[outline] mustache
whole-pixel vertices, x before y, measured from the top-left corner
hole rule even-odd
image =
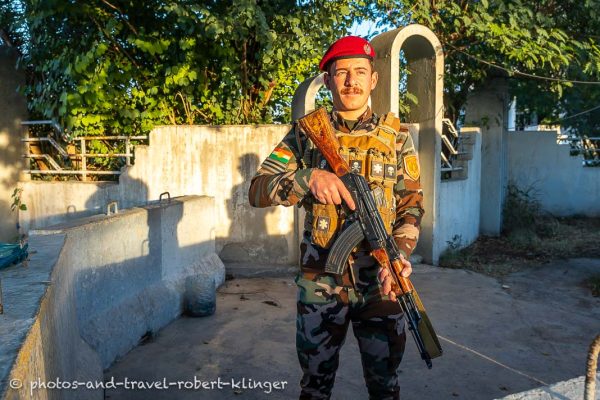
[[[342,89],[341,93],[342,95],[353,94],[363,94],[363,90],[362,89],[357,87],[352,87],[354,88],[346,88]]]

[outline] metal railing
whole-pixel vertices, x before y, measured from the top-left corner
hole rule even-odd
[[[454,172],[459,172],[463,170],[462,161],[459,157],[467,153],[460,151],[461,147],[461,137],[460,132],[456,129],[451,120],[447,118],[442,118],[442,131],[441,140],[442,144],[441,159],[441,167],[442,179],[451,179]]]
[[[583,137],[571,135],[559,135],[556,143],[570,146],[570,154],[574,156],[582,155],[583,159],[582,166],[593,167],[600,167],[600,137]]]
[[[117,176],[121,174],[121,171],[111,170],[97,170],[88,168],[88,160],[100,158],[124,158],[126,166],[130,166],[133,158],[132,147],[131,141],[138,140],[147,140],[148,136],[86,136],[71,138],[65,134],[61,127],[55,121],[47,120],[39,121],[26,121],[22,122],[22,126],[43,125],[48,125],[52,127],[61,138],[70,144],[79,144],[79,146],[71,146],[76,152],[69,152],[58,143],[52,136],[42,137],[29,137],[29,130],[26,129],[21,140],[25,145],[26,151],[22,158],[27,160],[28,169],[24,169],[23,173],[34,175],[60,175],[81,176],[81,180],[86,181],[90,175],[105,176],[110,175]],[[121,153],[88,153],[88,143],[95,140],[116,141],[124,141],[125,152]],[[31,153],[31,143],[48,143],[62,159],[63,163],[66,160],[74,161],[78,168],[76,169],[69,169],[61,167],[61,163],[50,154],[44,153]],[[48,169],[31,169],[31,164],[29,160],[43,160]]]

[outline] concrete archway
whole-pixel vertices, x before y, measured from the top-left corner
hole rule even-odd
[[[415,24],[379,34],[371,42],[377,54],[375,64],[379,77],[379,83],[372,95],[372,107],[375,112],[381,114],[392,111],[398,116],[400,71],[400,52],[402,51],[407,62],[410,73],[407,82],[407,90],[418,98],[418,105],[410,109],[409,122],[419,125],[418,146],[421,168],[421,181],[424,193],[425,213],[422,222],[418,251],[428,263],[437,264],[439,255],[435,249],[436,229],[439,212],[439,201],[438,188],[441,182],[441,144],[443,109],[444,54],[440,41],[430,29],[422,25]]]
[[[412,108],[407,122],[418,125],[419,136],[414,138],[418,148],[421,166],[421,179],[425,200],[425,213],[422,223],[420,240],[417,250],[423,257],[426,262],[437,264],[439,256],[433,244],[436,236],[436,224],[439,214],[439,201],[438,188],[441,181],[440,161],[443,108],[443,92],[444,58],[441,44],[433,32],[425,26],[415,24],[383,33],[370,40],[376,52],[375,68],[379,75],[379,82],[371,97],[371,106],[376,113],[383,114],[391,111],[398,115],[399,104],[400,52],[404,53],[411,74],[408,78],[407,90],[418,98],[418,105]],[[303,81],[295,92],[292,103],[292,116],[294,120],[315,109],[315,100],[317,92],[323,85],[323,73]],[[298,224],[299,231],[303,224]]]

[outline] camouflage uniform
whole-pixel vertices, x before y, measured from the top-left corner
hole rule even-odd
[[[303,371],[301,399],[326,399],[330,397],[338,364],[339,351],[344,342],[348,325],[352,320],[353,331],[360,348],[364,374],[371,399],[399,399],[399,388],[397,370],[403,354],[406,339],[403,314],[400,306],[384,295],[377,278],[378,265],[365,249],[360,249],[353,254],[343,275],[339,277],[322,272],[329,251],[311,243],[310,226],[306,226],[301,245],[301,270],[296,279],[298,287],[296,344],[299,360]],[[311,144],[297,124],[292,129],[263,163],[252,180],[249,193],[250,203],[257,208],[275,205],[291,206],[301,201],[304,205],[316,202],[308,187],[311,171],[315,166],[306,155],[311,149]],[[393,225],[392,234],[403,254],[408,258],[416,245],[422,213],[422,193],[418,174],[407,173],[405,159],[416,155],[411,137],[406,130],[400,130],[396,136],[397,178],[393,193],[396,200],[396,218]],[[368,109],[352,128],[335,111],[329,114],[335,130],[358,135],[373,131],[378,125],[381,118]]]

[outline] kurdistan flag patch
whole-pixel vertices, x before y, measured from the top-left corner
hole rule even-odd
[[[278,147],[270,154],[269,158],[280,162],[286,164],[288,163],[292,155],[291,151],[287,149],[279,147]]]

